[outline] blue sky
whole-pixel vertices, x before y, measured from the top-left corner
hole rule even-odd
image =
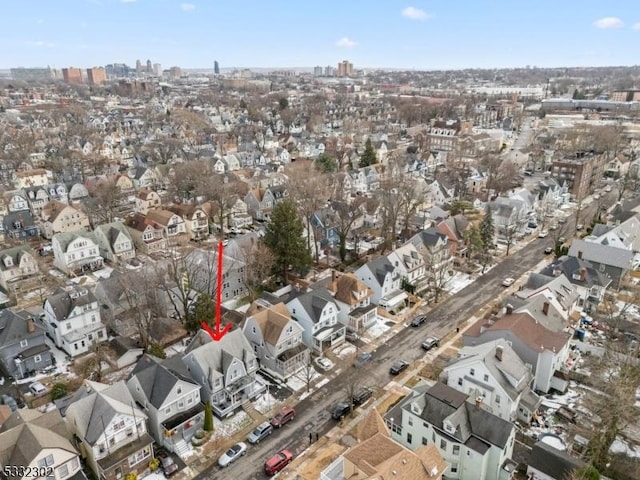
[[[0,68],[19,66],[92,66],[122,61],[134,67],[136,59],[161,63],[164,69],[176,64],[185,68],[211,68],[215,59],[224,67],[310,67],[333,64],[348,58],[357,67],[388,67],[426,69],[479,67],[625,65],[637,64],[640,41],[640,9],[636,0],[538,0],[534,2],[518,0],[450,0],[446,1],[356,0],[5,0],[2,5],[3,23],[0,33]]]

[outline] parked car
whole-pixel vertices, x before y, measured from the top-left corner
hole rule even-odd
[[[0,403],[1,403],[8,406],[12,412],[16,411],[18,408],[17,402],[16,401],[12,396],[7,394],[3,394],[0,398]]]
[[[611,185],[607,185],[604,190],[606,191],[604,192],[610,192],[612,191],[612,187]]]
[[[576,230],[579,231],[580,231],[584,229],[584,225],[582,224],[577,224],[576,226]]]
[[[160,460],[160,466],[166,478],[177,472],[178,466],[175,462],[172,457],[171,457],[165,452],[163,452],[157,456]]]
[[[558,239],[558,243],[561,244],[565,243],[566,242],[566,238],[565,237],[561,237]]]
[[[331,415],[334,420],[339,420],[346,416],[351,411],[352,405],[347,401],[341,401],[335,405],[331,410]]]
[[[515,279],[510,277],[506,278],[502,281],[502,286],[507,287],[509,287],[515,283]]]
[[[539,238],[544,238],[548,236],[548,232],[547,230],[543,230],[539,232],[538,237]]]
[[[314,361],[319,368],[325,371],[327,371],[331,369],[334,365],[328,358],[324,357],[319,357],[314,360]]]
[[[439,345],[439,339],[438,339],[434,337],[430,336],[425,339],[425,340],[421,345],[424,350],[428,351],[433,348],[437,348]]]
[[[399,374],[408,368],[409,364],[409,363],[403,360],[400,360],[393,363],[390,369],[390,374],[393,375],[397,375]]]
[[[549,228],[549,230],[555,231],[556,229],[557,231],[558,225],[556,224],[551,224]]]
[[[372,397],[373,391],[369,388],[364,387],[353,395],[353,404],[355,408],[362,405]]]
[[[270,424],[275,428],[280,428],[290,421],[295,420],[295,410],[290,407],[283,407],[279,413],[271,419]]]
[[[284,469],[288,464],[292,462],[293,458],[293,454],[287,449],[283,449],[275,454],[265,462],[264,466],[264,470],[267,475],[272,476]]]
[[[422,315],[422,314],[415,317],[410,324],[411,327],[417,327],[423,324],[426,320],[426,315]]]
[[[549,254],[553,253],[554,249],[553,247],[549,246],[544,249],[544,252],[545,254]]]
[[[41,383],[37,381],[32,383],[29,386],[29,390],[35,395],[41,395],[47,392],[47,390],[45,386]]]
[[[538,227],[537,223],[530,221],[527,226],[532,229],[534,229]]]
[[[223,468],[227,466],[236,460],[241,456],[245,455],[247,450],[247,446],[244,442],[240,442],[235,444],[231,447],[220,457],[218,461],[218,465]]]
[[[354,362],[354,366],[356,367],[360,367],[369,362],[372,360],[372,354],[367,352],[363,352],[358,356]]]
[[[251,432],[247,438],[247,441],[252,444],[256,444],[268,436],[273,432],[273,427],[270,422],[266,421],[259,425]]]

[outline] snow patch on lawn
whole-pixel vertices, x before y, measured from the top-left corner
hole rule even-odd
[[[325,377],[325,378],[312,387],[309,391],[305,391],[300,397],[300,401],[304,400],[306,398],[320,388],[329,382],[330,379]]]
[[[453,295],[457,293],[472,283],[473,283],[474,279],[470,275],[459,272],[455,274],[448,280],[446,289],[449,294]]]
[[[355,346],[351,344],[344,344],[334,349],[334,353],[339,357],[342,358],[346,358],[350,356],[355,354],[356,350]]]
[[[286,382],[286,386],[292,390],[296,392],[307,388],[307,383],[311,384],[314,380],[318,378],[320,375],[315,369],[307,370],[307,366],[296,374],[288,378]]]
[[[230,437],[252,423],[251,417],[244,411],[239,411],[231,417],[221,421],[214,417],[214,430],[216,434],[225,437]]]
[[[264,415],[266,415],[273,410],[279,405],[279,401],[272,396],[269,392],[266,392],[253,402],[254,408],[259,412]]]
[[[640,447],[638,446],[631,445],[622,438],[618,436],[614,441],[610,448],[610,453],[620,453],[624,454],[629,457],[640,458]]]
[[[366,336],[371,337],[375,339],[381,336],[389,330],[391,330],[389,326],[385,324],[385,319],[377,316],[375,320],[372,324],[366,331]]]

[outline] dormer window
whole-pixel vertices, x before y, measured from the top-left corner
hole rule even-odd
[[[11,257],[9,256],[5,256],[4,261],[4,265],[7,267],[12,267],[13,265],[13,261]]]

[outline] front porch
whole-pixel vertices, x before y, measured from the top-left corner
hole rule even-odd
[[[195,434],[197,430],[203,427],[204,421],[204,405],[199,402],[196,406],[169,419],[162,423],[162,427],[164,434],[162,445],[170,451],[175,453],[175,444],[181,441],[189,442]]]
[[[370,304],[364,307],[359,307],[350,312],[349,316],[348,327],[351,331],[360,333],[368,329],[375,324],[375,320],[377,315],[377,306],[373,304]]]
[[[341,324],[335,324],[337,325],[323,328],[316,333],[313,338],[313,348],[318,352],[322,352],[326,349],[338,346],[345,342],[346,336],[346,327]]]
[[[123,478],[128,474],[132,472],[139,474],[145,471],[148,467],[149,461],[153,455],[153,439],[149,434],[144,433],[131,443],[118,449],[97,461],[98,473],[98,477],[103,480],[119,480]]]
[[[309,364],[309,349],[303,344],[298,345],[298,346],[291,348],[280,354],[276,360],[276,374],[283,379],[287,379]]]
[[[213,413],[219,418],[224,418],[230,415],[244,403],[248,400],[252,400],[262,393],[267,390],[267,384],[260,377],[247,375],[240,378],[231,384],[212,394],[211,400]]]
[[[383,297],[378,302],[379,306],[389,311],[395,311],[405,304],[404,303],[408,296],[407,292],[397,290]]]

